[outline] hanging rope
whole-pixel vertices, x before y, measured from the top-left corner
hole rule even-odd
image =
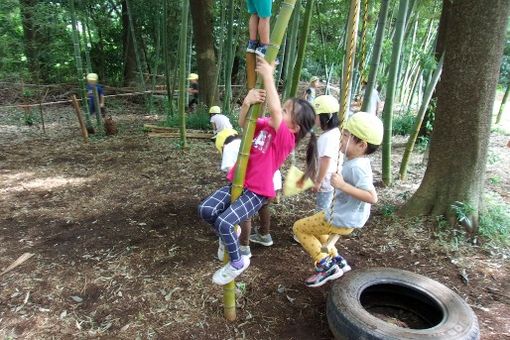
[[[361,45],[361,55],[359,67],[359,73],[361,78],[361,82],[366,81],[366,76],[364,73],[365,66],[367,45],[366,42],[366,37],[368,29],[368,10],[369,0],[364,0],[364,5],[363,24],[362,28]]]

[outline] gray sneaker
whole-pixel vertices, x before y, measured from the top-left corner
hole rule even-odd
[[[244,246],[240,245],[240,252],[242,256],[247,256],[245,257],[251,258],[252,256],[250,248],[250,246]]]
[[[273,241],[271,236],[270,234],[264,235],[260,235],[259,233],[255,233],[250,235],[250,242],[256,243],[259,244],[266,246],[271,246],[273,245]]]

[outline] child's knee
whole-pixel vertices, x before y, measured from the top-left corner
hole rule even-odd
[[[302,220],[299,220],[295,222],[293,226],[293,230],[294,234],[301,233],[302,233],[302,223],[299,222]]]
[[[224,219],[220,217],[218,217],[214,223],[216,229],[221,235],[227,234],[231,232],[233,228],[233,224],[230,223]]]
[[[204,204],[204,202],[203,202],[198,205],[198,213],[201,218],[208,221],[209,220],[212,218],[213,218],[214,212],[214,208]]]

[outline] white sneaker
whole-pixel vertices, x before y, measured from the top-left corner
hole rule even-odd
[[[224,259],[225,247],[220,237],[219,239],[219,244],[217,252],[217,258],[221,261],[225,260]]]
[[[225,285],[233,280],[249,267],[250,263],[250,259],[246,256],[242,256],[243,262],[243,267],[239,269],[234,268],[230,263],[226,264],[226,265],[215,272],[212,279],[215,284],[221,285]]]

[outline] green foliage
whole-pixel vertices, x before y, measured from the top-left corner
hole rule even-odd
[[[490,177],[489,179],[489,183],[495,185],[501,183],[501,178],[498,176],[493,176],[495,177]]]
[[[381,208],[381,212],[384,217],[389,217],[393,216],[397,208],[395,205],[389,204],[384,204]]]
[[[412,130],[414,125],[415,117],[414,113],[412,111],[408,111],[403,114],[397,115],[394,116],[393,120],[392,131],[392,135],[399,135],[406,136],[410,134]]]
[[[490,149],[487,158],[487,160],[488,164],[492,165],[495,164],[500,161],[500,156],[498,154],[491,150]]]
[[[470,226],[471,224],[470,216],[475,212],[475,210],[469,203],[459,202],[461,201],[457,201],[449,207],[451,208],[451,209],[454,213],[458,222],[463,222],[468,223]]]
[[[186,114],[186,128],[192,129],[203,130],[210,130],[211,126],[210,121],[210,116],[208,110],[205,106],[199,106],[194,112]],[[179,114],[168,115],[165,126],[171,127],[175,127],[179,128],[181,126]]]
[[[480,220],[479,233],[487,242],[493,246],[510,246],[510,206],[494,195],[485,195],[484,207],[480,213]]]

